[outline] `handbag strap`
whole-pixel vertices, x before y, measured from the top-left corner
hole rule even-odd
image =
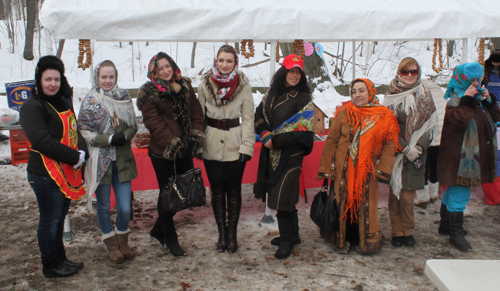
[[[336,198],[336,194],[334,190],[334,180],[332,179],[330,184],[329,193],[329,197],[333,196],[334,200]],[[324,188],[326,183],[326,188],[324,189],[328,188],[328,180],[330,179],[324,179],[324,183],[323,186]]]

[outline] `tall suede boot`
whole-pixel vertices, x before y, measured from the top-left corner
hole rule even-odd
[[[450,242],[458,249],[463,252],[467,252],[472,250],[470,243],[465,239],[465,235],[463,227],[464,212],[449,212],[448,211],[451,225]]]
[[[226,234],[227,230],[226,217],[226,197],[224,189],[212,189],[212,206],[216,223],[218,228],[219,238],[217,244],[217,251],[222,252],[227,251],[227,238]]]
[[[124,261],[124,257],[119,248],[118,242],[114,231],[113,231],[108,234],[103,235],[102,239],[108,252],[108,257],[110,261],[116,264],[123,263]]]
[[[238,250],[237,237],[237,229],[241,208],[241,200],[242,202],[241,193],[241,188],[236,190],[232,190],[228,191],[227,196],[228,213],[227,236],[227,251],[230,253],[234,253]]]
[[[178,240],[178,235],[177,235],[173,219],[174,213],[166,212],[163,220],[163,225],[164,241],[166,245],[172,254],[172,255],[176,257],[183,256],[187,254],[180,246]]]
[[[299,234],[298,214],[298,210],[296,209],[295,209],[293,215],[294,213],[293,220],[293,241],[294,245],[300,244],[301,242],[301,240]],[[271,240],[271,244],[275,246],[279,246],[280,244],[280,237],[277,237]]]
[[[129,230],[122,232],[118,230],[116,230],[116,236],[119,247],[119,249],[123,256],[126,260],[129,260],[134,258],[134,254],[128,244],[128,240]]]
[[[449,213],[447,209],[447,206],[442,203],[441,204],[440,213],[441,221],[440,219],[440,224],[438,229],[438,233],[441,235],[450,235],[451,231],[451,229],[449,217]],[[467,230],[464,229],[464,235],[468,234]]]
[[[293,223],[294,225],[293,218],[294,214],[293,211],[278,211],[277,215],[279,231],[280,235],[280,244],[275,256],[278,259],[284,259],[290,256],[292,252],[294,246],[293,239]]]

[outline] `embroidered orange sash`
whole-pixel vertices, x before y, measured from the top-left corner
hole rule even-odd
[[[49,174],[59,187],[62,193],[68,198],[72,200],[78,200],[85,195],[85,190],[83,181],[81,168],[75,170],[72,165],[56,161],[40,153],[42,157],[45,166]],[[57,113],[61,119],[63,126],[63,136],[60,143],[65,145],[73,149],[78,150],[78,143],[77,124],[76,119],[72,111],[68,110],[63,112],[58,112],[51,104],[51,106]]]

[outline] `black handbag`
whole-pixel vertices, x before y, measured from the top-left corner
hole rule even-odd
[[[324,179],[323,185],[319,193],[315,196],[311,205],[310,216],[313,222],[323,230],[330,232],[335,232],[339,230],[339,208],[337,202],[335,198],[335,194],[333,188],[333,180],[330,187],[330,196],[328,193],[328,179]]]
[[[206,194],[200,168],[194,168],[181,175],[177,175],[174,161],[174,177],[169,177],[167,183],[160,193],[161,199],[161,207],[168,212],[174,213],[188,208],[205,206],[206,202]]]

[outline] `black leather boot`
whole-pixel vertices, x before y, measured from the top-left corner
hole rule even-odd
[[[226,234],[227,230],[226,217],[226,197],[224,189],[212,189],[212,206],[216,223],[218,228],[219,238],[217,244],[217,251],[222,252],[227,251],[227,238]]]
[[[157,239],[163,247],[165,245],[163,231],[160,225],[159,219],[158,219],[153,227],[150,231],[150,236],[153,238]]]
[[[464,212],[448,212],[451,226],[450,239],[450,243],[454,245],[458,249],[463,252],[467,252],[472,250],[470,243],[464,238],[465,235],[463,227]]]
[[[296,209],[294,210],[293,223],[293,241],[294,245],[300,244],[301,242],[301,240],[299,234],[298,214],[298,210]],[[271,240],[271,244],[275,246],[279,246],[280,244],[280,237],[277,237]]]
[[[279,231],[280,235],[280,244],[275,256],[278,259],[284,259],[290,256],[292,252],[294,245],[293,241],[293,237],[294,211],[278,211],[277,215]]]
[[[440,213],[440,218],[441,216],[440,224],[438,229],[438,233],[441,235],[450,235],[451,231],[450,226],[450,221],[447,206],[442,203],[441,202]],[[465,235],[469,234],[468,233],[464,228],[464,235]]]
[[[53,268],[45,268],[45,266],[42,270],[43,275],[48,278],[59,277],[68,277],[74,275],[78,272],[78,268],[77,267],[73,267],[67,266],[61,261],[58,265]]]
[[[241,189],[236,190],[232,190],[228,191],[227,196],[228,215],[227,234],[227,251],[232,254],[238,250],[237,237],[237,229],[239,217],[241,209]]]
[[[176,232],[175,227],[173,220],[173,215],[174,217],[175,213],[165,212],[165,216],[162,222],[163,222],[162,228],[163,228],[164,237],[164,241],[166,245],[169,249],[172,254],[176,257],[181,256],[183,256],[187,254],[180,246],[178,241],[178,237]]]

